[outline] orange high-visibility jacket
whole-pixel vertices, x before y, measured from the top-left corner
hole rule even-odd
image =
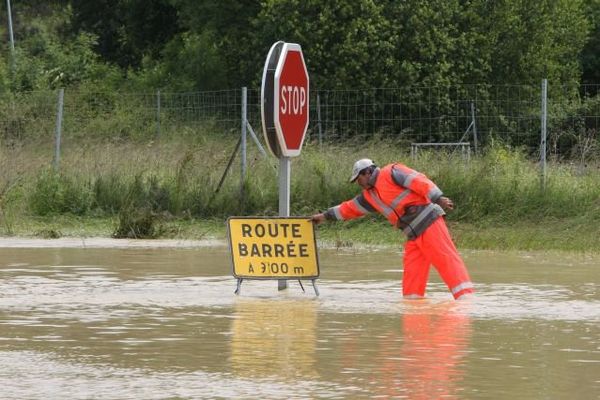
[[[399,163],[394,163],[381,168],[375,169],[369,181],[370,188],[362,191],[359,195],[353,198],[327,210],[325,214],[327,219],[340,220],[347,220],[357,218],[372,212],[378,212],[384,215],[394,227],[402,229],[409,239],[414,239],[427,229],[439,216],[444,215],[444,211],[436,203],[443,194],[441,190],[429,179],[425,175]]]

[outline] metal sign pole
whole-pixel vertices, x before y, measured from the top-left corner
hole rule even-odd
[[[290,217],[290,188],[291,166],[290,157],[280,157],[279,168],[279,217]],[[282,279],[278,280],[278,290],[282,290],[287,289],[287,281]]]

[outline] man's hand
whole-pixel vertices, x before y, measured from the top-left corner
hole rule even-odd
[[[312,216],[311,219],[312,222],[318,225],[326,220],[324,213],[319,213]]]
[[[452,210],[454,209],[454,205],[452,200],[450,198],[443,196],[442,196],[437,200],[437,204],[441,206],[443,209],[448,210]]]

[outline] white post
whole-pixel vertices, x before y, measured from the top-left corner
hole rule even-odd
[[[541,155],[542,177],[542,185],[545,190],[546,185],[547,171],[546,153],[547,141],[547,93],[548,83],[547,79],[543,79],[542,82],[541,114]]]
[[[61,139],[62,129],[63,109],[64,101],[64,89],[60,88],[58,94],[58,101],[56,122],[55,133],[55,145],[54,168],[57,172],[59,168],[60,156]]]
[[[14,75],[15,69],[15,56],[14,52],[15,52],[14,40],[13,27],[12,18],[11,5],[10,0],[7,0],[7,12],[8,16],[9,34],[10,43],[11,55],[11,71]]]
[[[281,157],[279,165],[279,217],[290,217],[290,188],[291,166],[291,159],[288,157]],[[287,281],[281,278],[278,282],[278,290],[282,290],[287,288]]]

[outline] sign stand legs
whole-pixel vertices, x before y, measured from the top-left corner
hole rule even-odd
[[[243,280],[243,278],[238,278],[237,281],[237,285],[234,294],[239,295],[241,291],[241,287]],[[316,279],[311,279],[315,294],[317,297],[321,295],[316,284]],[[303,292],[304,293],[305,293],[305,289],[300,279],[298,281]],[[287,284],[287,280],[283,280],[283,281]]]
[[[305,292],[305,290],[301,280],[299,278],[298,282],[303,292],[304,294]]]
[[[283,290],[287,289],[287,280],[281,279],[279,279],[278,282],[278,290]]]
[[[240,278],[238,279],[237,280],[237,284],[236,289],[234,293],[237,295],[239,295],[241,290],[241,285],[244,279]]]
[[[319,296],[320,294],[318,289],[316,285],[316,279],[311,279],[312,283],[315,293],[316,296]],[[305,292],[305,290],[301,280],[299,279],[298,281],[301,288],[303,292],[304,294]]]

